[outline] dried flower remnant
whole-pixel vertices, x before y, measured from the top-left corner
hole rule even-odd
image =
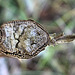
[[[14,20],[16,21],[11,21],[3,24],[0,28],[0,53],[1,53],[6,56],[11,57],[16,57],[22,59],[28,59],[33,57],[40,53],[43,49],[44,50],[47,45],[52,45],[50,44],[54,45],[61,42],[61,43],[64,42],[69,42],[74,40],[75,39],[75,35],[69,35],[65,36],[60,34],[61,35],[57,35],[53,36],[49,35],[45,29],[38,23],[34,22],[36,21],[30,20]]]

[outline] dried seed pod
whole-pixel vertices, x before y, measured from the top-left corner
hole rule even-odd
[[[52,45],[50,44],[54,45],[67,42],[67,43],[72,41],[75,40],[75,35],[66,35],[66,36],[63,34],[56,35],[56,34],[49,35],[45,29],[38,23],[34,22],[36,21],[30,20],[14,20],[16,21],[11,21],[3,24],[0,28],[0,56],[14,57],[22,59],[28,59],[33,57],[40,53],[40,52],[44,50],[47,45]]]
[[[32,20],[14,20],[16,21],[11,21],[3,24],[0,28],[0,52],[9,57],[15,57],[23,59],[27,59],[35,56],[40,52],[43,50],[44,50],[45,47],[50,44],[50,40],[49,35],[41,25]]]

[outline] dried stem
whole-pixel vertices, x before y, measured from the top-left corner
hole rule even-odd
[[[50,34],[51,42],[53,45],[54,45],[62,43],[67,43],[71,42],[75,40],[75,34],[71,35],[65,35],[62,33],[58,35],[54,34],[51,36]]]

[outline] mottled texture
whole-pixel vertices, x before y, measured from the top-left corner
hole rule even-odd
[[[5,36],[3,40],[2,38],[2,43],[3,41],[2,46],[3,50],[1,50],[2,52],[8,56],[11,56],[9,55],[14,56],[20,58],[30,58],[37,55],[38,53],[42,51],[45,47],[46,46],[49,44],[49,36],[47,32],[45,31],[41,25],[32,20],[16,20],[18,21],[13,21],[3,24],[1,27],[5,34],[4,36]]]

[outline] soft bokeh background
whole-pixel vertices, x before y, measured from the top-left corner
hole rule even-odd
[[[0,25],[4,23],[5,22],[13,20],[23,20],[32,19],[41,24],[45,27],[45,28],[50,34],[55,33],[60,33],[64,32],[66,35],[75,33],[75,0],[0,0]],[[54,47],[51,46],[47,46],[46,49],[37,56],[36,57],[31,59],[27,59],[19,60],[15,58],[8,58],[0,57],[0,75],[75,75],[75,40],[74,42],[66,44],[60,44]]]

